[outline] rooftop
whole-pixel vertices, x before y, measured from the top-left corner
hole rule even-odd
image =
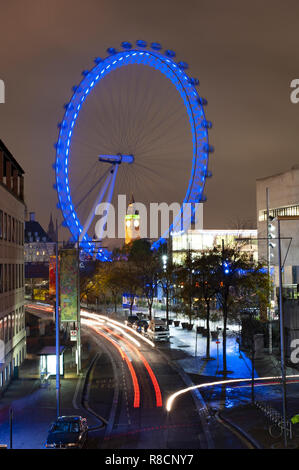
[[[49,243],[54,241],[47,235],[47,234],[40,224],[36,221],[31,221],[31,220],[25,222],[25,243],[43,242],[45,243],[49,242]]]

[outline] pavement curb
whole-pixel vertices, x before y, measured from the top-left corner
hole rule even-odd
[[[109,358],[111,362],[114,374],[115,380],[115,386],[113,399],[112,406],[110,412],[109,418],[105,422],[105,428],[104,437],[110,434],[113,428],[115,419],[116,411],[118,405],[119,387],[118,377],[117,370],[117,366],[114,360],[112,355],[107,347],[96,338],[92,335],[88,333],[93,341],[99,345],[101,349],[105,351]],[[89,367],[89,374],[95,362],[95,357],[94,360]],[[93,414],[93,411],[88,410]]]
[[[254,449],[258,449],[260,450],[264,448],[250,435],[240,427],[226,417],[224,417],[219,411],[216,415],[217,420],[221,420],[229,426],[233,428],[237,433],[241,434],[243,438],[247,440],[253,447]]]
[[[100,416],[94,411],[89,407],[88,400],[86,399],[88,384],[89,386],[89,379],[93,368],[99,357],[98,353],[93,357],[85,375],[83,387],[82,391],[81,402],[82,407],[100,421],[101,421],[101,424],[97,426],[93,426],[88,428],[89,431],[94,431],[103,428],[107,423],[107,422],[104,418]]]
[[[200,392],[196,388],[196,390],[191,391],[192,396],[194,400],[196,407],[198,413],[201,421],[203,430],[207,443],[208,449],[214,449],[215,447],[214,442],[207,425],[207,419],[210,418],[208,408]],[[195,385],[189,376],[185,372],[178,364],[171,361],[164,352],[157,348],[156,349],[172,368],[178,373],[183,381],[187,387],[194,386]]]

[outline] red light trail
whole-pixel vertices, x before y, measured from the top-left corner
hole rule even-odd
[[[118,351],[122,358],[126,363],[130,372],[132,379],[134,391],[134,398],[133,407],[135,408],[139,408],[140,406],[140,389],[138,381],[135,370],[126,353],[122,350],[120,346],[108,336],[97,328],[91,325],[89,325],[92,329],[102,336],[112,344]]]
[[[111,330],[111,329],[105,326],[103,326],[109,333],[118,338],[126,344],[133,352],[137,353],[137,354],[143,363],[150,377],[155,391],[156,399],[156,406],[161,408],[162,404],[162,397],[160,388],[157,380],[156,377],[149,364],[143,355],[136,347],[129,343],[129,341],[119,335]]]

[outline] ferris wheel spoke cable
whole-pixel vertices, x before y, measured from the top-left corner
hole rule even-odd
[[[163,127],[166,127],[165,125],[163,126],[161,124],[165,122],[165,118],[164,115],[158,124],[152,129],[148,133],[148,138],[144,140],[145,144],[145,145],[148,149],[148,146],[154,143],[157,144],[157,141],[161,140],[162,137],[164,143],[164,140],[166,144],[165,137],[165,135],[167,135]],[[167,122],[167,128],[172,128],[176,123],[179,119],[179,115],[176,120],[169,119],[169,116],[166,120]],[[168,142],[172,142],[176,139],[172,136],[168,138]],[[175,138],[179,138],[178,134]]]
[[[144,113],[145,116],[148,116],[148,119],[144,128],[142,137],[144,138],[148,135],[152,135],[152,133],[157,126],[159,127],[166,122],[168,123],[169,119],[169,115],[170,116],[177,113],[181,111],[180,110],[177,103],[173,107],[169,109],[167,114],[167,118],[165,121],[165,117],[166,109],[162,112],[160,107],[158,105],[155,110],[155,108],[153,104],[153,101],[150,101],[150,106]],[[159,117],[162,115],[162,119],[159,119],[159,120],[157,124],[157,118],[161,118]],[[150,113],[150,109],[152,109],[152,112]],[[154,129],[152,126],[154,123]]]
[[[74,209],[78,209],[84,201],[92,192],[99,184],[111,170],[110,167],[104,174],[103,173],[99,179],[97,179],[97,180],[87,192],[74,207],[76,208]]]
[[[151,168],[147,167],[147,166],[137,162],[135,162],[135,167],[139,167],[144,169],[145,170],[150,172],[159,177],[161,177],[161,176],[158,172]]]
[[[157,129],[166,128],[172,128],[169,124],[173,117],[177,116],[180,118],[179,112],[180,110],[176,107],[161,111],[161,109],[152,114],[153,115],[148,114],[148,119],[146,123],[146,127],[144,129],[144,134],[143,139],[147,142],[147,137],[151,136]]]
[[[147,127],[144,125],[145,121],[144,116],[148,116],[151,108],[153,108],[153,100],[149,98],[148,91],[150,88],[150,83],[151,73],[145,73],[145,78],[143,81],[139,76],[138,84],[140,89],[140,82],[143,83],[142,89],[139,93],[135,93],[136,97],[142,96],[140,100],[138,100],[138,106],[136,102],[136,117],[142,116],[142,119],[135,120],[136,124],[136,134],[137,138],[136,145],[142,144],[143,138],[146,131],[145,128]]]
[[[74,208],[77,210],[88,196],[99,183],[104,178],[108,171],[99,179],[97,179],[96,183],[93,185],[81,199],[77,204],[74,204]],[[86,178],[92,169],[94,168],[97,163],[97,161],[94,165],[94,162],[91,166],[91,170],[88,171],[85,177],[85,178],[83,178],[77,186],[74,191],[74,194],[76,194],[79,188],[80,187],[81,187],[83,183],[86,183]],[[60,228],[63,226],[64,220],[64,218],[59,225],[59,229]],[[71,209],[69,212],[65,214],[67,216],[71,214]]]
[[[92,162],[92,164],[90,165],[88,170],[84,176],[77,185],[74,190],[74,193],[77,193],[79,189],[82,185],[84,183],[85,183],[88,176],[96,166],[97,164],[97,162]]]
[[[95,201],[91,210],[85,223],[82,231],[80,234],[79,239],[80,243],[87,232],[95,216],[95,211],[98,204],[100,204],[106,192],[108,186],[112,178],[112,174],[110,170],[108,177],[107,177],[103,186],[98,196]]]
[[[148,182],[144,177],[143,174],[141,179],[140,174],[139,174],[135,167],[132,172],[132,176],[134,179],[134,187],[135,187],[139,189],[139,193],[140,197],[141,195],[144,197],[141,197],[142,200],[138,202],[144,202],[145,198],[146,199],[151,202],[153,194],[152,185],[150,186]],[[150,195],[149,199],[148,195]]]
[[[111,202],[115,185],[115,182],[118,170],[119,165],[117,164],[114,166],[113,177],[111,173],[111,178],[107,196],[107,200],[106,203],[108,207],[106,211],[106,213],[103,217],[103,220],[101,228],[101,232],[99,238],[101,240],[102,240],[105,223],[107,222],[109,209],[109,204],[111,204]]]

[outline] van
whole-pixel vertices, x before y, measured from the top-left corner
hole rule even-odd
[[[165,321],[161,319],[157,318],[150,320],[149,325],[147,331],[147,336],[153,341],[169,341],[170,336],[169,329]]]

